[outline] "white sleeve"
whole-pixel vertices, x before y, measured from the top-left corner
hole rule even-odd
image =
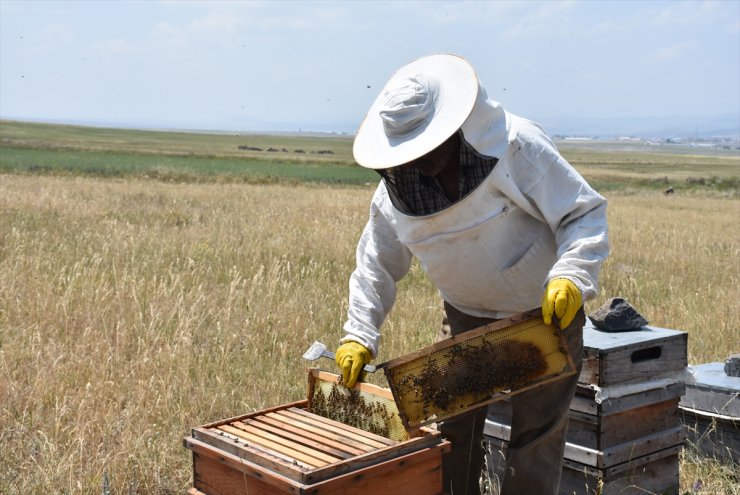
[[[535,205],[554,233],[557,246],[557,260],[549,272],[547,280],[555,278],[567,278],[574,282],[582,292],[584,301],[595,297],[598,291],[598,277],[601,265],[609,253],[606,210],[607,202],[605,198],[597,193],[580,175],[553,147],[550,153],[544,153],[540,156],[550,163],[542,168],[544,174],[534,187],[525,194]]]
[[[369,221],[365,227],[357,246],[356,259],[356,268],[350,277],[348,318],[343,327],[346,334],[339,342],[357,341],[369,349],[373,356],[377,355],[380,335],[379,330],[386,316],[394,304],[396,296],[396,283],[409,271],[412,255],[408,249],[400,243],[394,230],[387,219],[380,210],[379,192],[383,186],[382,183],[372,201]]]

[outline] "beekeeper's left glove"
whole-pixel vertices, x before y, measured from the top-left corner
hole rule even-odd
[[[348,388],[352,388],[360,377],[363,367],[370,362],[372,356],[369,350],[359,342],[349,341],[341,345],[337,350],[335,354],[335,360],[341,371],[343,384]]]
[[[563,278],[557,278],[550,281],[547,285],[542,302],[542,311],[543,319],[545,324],[551,324],[554,316],[560,328],[563,329],[570,325],[582,303],[582,296],[580,290],[571,280]]]

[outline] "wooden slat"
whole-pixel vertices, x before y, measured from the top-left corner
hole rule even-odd
[[[311,456],[329,463],[333,463],[340,460],[345,456],[336,456],[323,452],[323,450],[317,449],[300,442],[295,436],[291,435],[277,434],[264,430],[239,422],[235,422],[231,425],[237,429],[255,437],[261,438],[268,442],[272,442],[281,445],[297,450]],[[261,440],[254,440],[260,443]]]
[[[338,448],[333,446],[344,447],[340,444],[332,441],[330,446],[320,435],[313,435],[308,432],[294,431],[287,429],[274,426],[265,422],[259,421],[255,419],[250,419],[245,422],[238,421],[233,423],[234,426],[249,431],[248,428],[258,429],[284,437],[326,453],[342,459],[350,457],[354,455],[345,448]]]
[[[427,447],[438,446],[442,443],[448,443],[441,440],[441,435],[438,431],[434,433],[436,434],[423,437],[416,437],[408,441],[395,445],[371,451],[364,454],[345,461],[340,464],[336,464],[317,468],[311,472],[306,474],[306,479],[313,482],[335,476],[339,473],[349,470],[358,470],[362,468],[376,464],[381,460],[389,460],[413,452],[420,451]]]
[[[265,416],[258,419],[252,420],[258,423],[266,423],[272,426],[301,435],[309,439],[323,443],[333,448],[355,455],[360,454],[367,451],[367,447],[363,445],[361,447],[357,447],[335,436],[330,437],[326,435],[317,433],[306,428],[304,423],[296,421],[284,421],[271,417]]]
[[[321,425],[310,424],[302,420],[304,418],[295,418],[283,413],[274,412],[267,415],[270,418],[283,423],[294,425],[296,427],[329,439],[336,442],[344,443],[364,453],[371,450],[376,448],[357,439],[352,438],[343,432],[337,433],[328,430]]]
[[[233,439],[238,437],[210,429],[195,428],[193,432],[193,439],[208,445],[212,448],[232,455],[237,458],[263,466],[292,479],[301,479],[304,472],[314,469],[314,467],[290,458],[281,454],[266,452],[264,450],[252,447],[241,442],[236,444]],[[190,439],[186,439],[186,446]]]
[[[620,413],[599,416],[581,413],[573,410],[569,411],[569,421],[567,435],[567,442],[599,450],[605,450],[613,446],[638,439],[645,436],[677,427],[680,423],[678,415],[678,398],[627,410]]]
[[[388,389],[372,384],[358,381],[352,389],[361,392],[366,393],[392,401],[394,400],[392,392]],[[312,392],[315,380],[319,380],[330,383],[339,384],[341,376],[336,374],[331,373],[317,369],[309,369],[310,376],[314,379],[310,380],[309,393],[310,393],[309,397],[313,397]]]
[[[194,487],[200,489],[204,495],[276,495],[277,490],[263,480],[247,476],[230,468],[218,460],[207,457],[199,457],[194,467]]]
[[[277,453],[285,455],[295,460],[309,465],[313,467],[319,467],[330,463],[291,447],[284,446],[249,434],[243,431],[228,425],[223,425],[218,427],[219,430],[235,436],[243,440],[252,447],[272,453]]]
[[[257,459],[264,457],[278,459],[285,465],[292,467],[299,467],[307,471],[316,468],[316,462],[305,462],[287,453],[269,449],[259,445],[253,444],[242,437],[223,430],[211,429],[207,431],[217,436],[221,440],[225,447],[230,447],[235,450],[228,450],[239,456],[245,448],[252,454],[257,454],[246,458]]]
[[[658,459],[641,459],[631,463],[625,471],[610,475],[581,464],[566,460],[564,462],[560,487],[560,494],[586,493],[585,487],[599,487],[588,491],[588,493],[597,493],[627,495],[641,495],[652,493],[679,495],[679,463],[678,454],[674,454]]]
[[[393,495],[442,495],[442,476],[441,467],[443,454],[450,451],[450,446],[449,442],[444,441],[440,444],[430,447],[389,460],[374,464],[371,469],[355,471],[336,476],[326,480],[310,484],[305,491],[306,495],[344,495],[350,493],[359,493]]]
[[[496,330],[500,330],[510,326],[532,320],[542,316],[541,308],[536,308],[480,327],[434,343],[421,349],[383,363],[383,368],[394,368],[414,360],[421,358],[438,351],[450,347]]]
[[[302,409],[294,408],[290,408],[280,412],[287,414],[295,414],[310,422],[320,423],[326,427],[335,431],[359,437],[362,441],[379,448],[382,447],[396,444],[397,442],[361,429],[357,428],[326,418],[310,413]]]
[[[305,408],[309,404],[307,399],[302,400],[261,410],[213,422],[200,426],[200,428],[213,428],[220,425],[233,423],[233,421],[242,420],[249,418],[257,417],[271,412],[292,407],[300,407]]]
[[[571,411],[577,411],[589,414],[604,416],[615,414],[639,407],[675,398],[678,398],[685,394],[686,388],[683,383],[675,383],[667,386],[613,398],[609,398],[600,403],[596,403],[595,398],[596,393],[594,389],[578,384],[575,396],[570,406]]]
[[[682,426],[678,426],[663,431],[644,436],[638,439],[609,447],[603,450],[598,450],[567,442],[564,451],[564,458],[598,468],[608,468],[648,454],[652,452],[675,446],[682,448],[686,435]],[[501,440],[507,443],[510,439],[510,426],[487,419],[484,430],[486,436]]]
[[[200,463],[205,459],[219,463],[236,473],[244,480],[251,479],[261,480],[270,485],[272,489],[271,494],[279,493],[284,494],[301,495],[301,483],[302,477],[296,473],[296,479],[273,470],[269,467],[250,462],[238,456],[220,449],[191,437],[184,438],[185,446],[193,452],[194,471],[198,472]]]

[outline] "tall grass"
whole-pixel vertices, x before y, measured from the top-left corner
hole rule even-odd
[[[301,354],[314,339],[335,347],[346,312],[347,280],[354,266],[354,246],[366,219],[372,187],[172,183],[136,180],[0,175],[0,442],[5,448],[0,460],[0,493],[100,493],[105,483],[115,493],[183,493],[191,482],[191,461],[180,440],[196,425],[305,397],[306,376]],[[738,265],[740,200],[668,196],[657,193],[611,194],[609,212],[613,253],[602,272],[602,294],[591,309],[612,295],[626,296],[652,324],[689,331],[689,359],[696,363],[724,359],[738,341]],[[385,326],[380,361],[432,342],[441,318],[437,293],[417,265],[401,284],[397,304]],[[703,480],[716,493],[732,493],[728,475]],[[695,480],[682,479],[683,487]]]

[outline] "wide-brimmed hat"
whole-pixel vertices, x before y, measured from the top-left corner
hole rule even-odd
[[[460,128],[470,114],[478,95],[478,79],[471,65],[459,55],[440,54],[419,58],[400,68],[389,80],[371,106],[355,137],[353,151],[356,162],[364,167],[372,169],[384,169],[404,164],[422,156],[439,146]]]

